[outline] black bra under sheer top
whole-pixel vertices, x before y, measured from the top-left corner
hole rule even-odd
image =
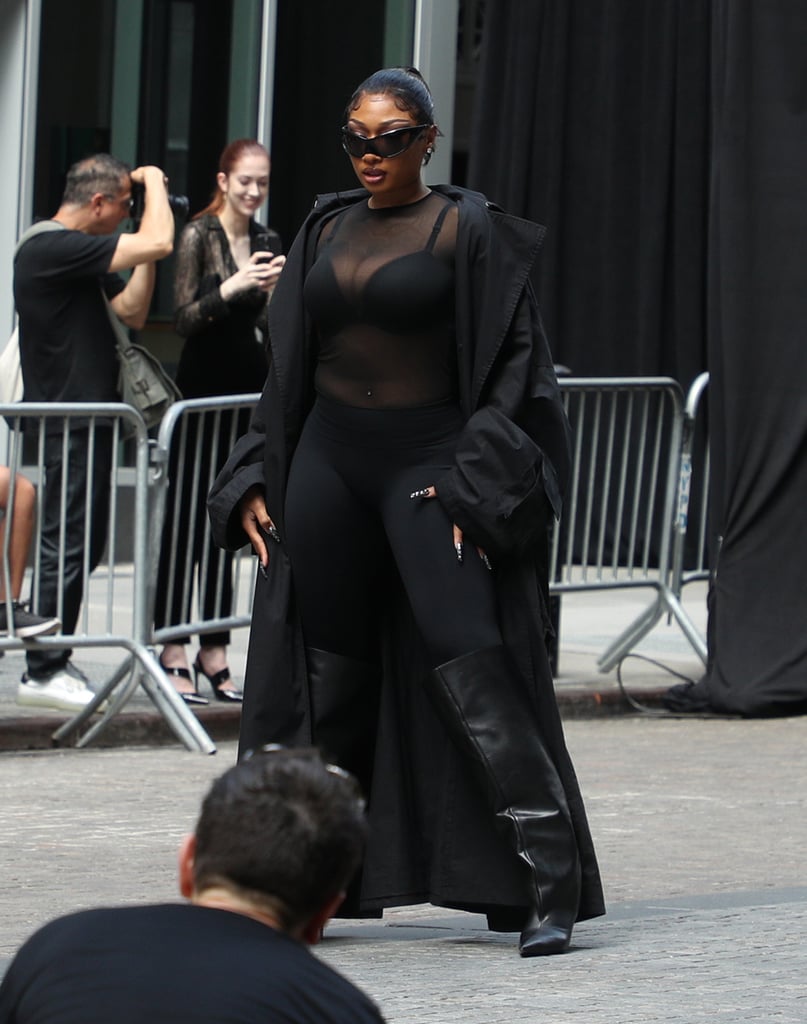
[[[326,223],[318,243],[316,257],[304,284],[304,301],[319,334],[320,346],[315,385],[318,392],[350,405],[374,408],[407,408],[454,398],[457,380],[454,335],[454,256],[457,228],[456,204],[432,192],[427,197],[406,206],[371,209],[364,201],[353,206]]]

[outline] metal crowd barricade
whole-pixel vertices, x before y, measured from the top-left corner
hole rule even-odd
[[[155,622],[151,642],[165,644],[196,634],[218,633],[249,625],[257,564],[248,546],[233,555],[213,546],[205,499],[219,469],[247,425],[259,394],[181,401],[172,406],[162,421],[152,460],[154,468],[150,535],[151,563],[149,600],[150,620]]]
[[[33,542],[33,608],[37,611],[37,594],[41,563],[40,538],[45,496],[45,445],[47,425],[60,435],[62,475],[57,590],[61,596],[57,613],[61,618],[65,572],[65,495],[68,482],[66,453],[69,440],[78,437],[86,449],[87,478],[92,476],[101,431],[111,431],[110,499],[107,520],[103,526],[107,536],[106,555],[94,572],[90,560],[90,538],[98,524],[89,486],[84,490],[83,520],[82,605],[74,632],[23,640],[11,635],[0,637],[0,649],[117,648],[124,653],[119,665],[101,686],[93,702],[57,729],[53,738],[57,744],[79,733],[97,711],[101,714],[78,739],[76,745],[84,746],[99,734],[140,685],[182,743],[190,749],[213,753],[216,747],[166,679],[152,651],[147,605],[149,577],[148,537],[149,469],[149,442],[143,418],[129,405],[114,403],[25,404],[0,407],[6,422],[0,442],[0,460],[15,473],[22,473],[37,486],[37,524]],[[123,487],[132,487],[132,561],[118,560],[118,525]],[[2,554],[3,579],[9,580],[10,530],[6,528]],[[122,465],[123,441],[133,449],[134,469]],[[7,613],[11,613],[10,592],[7,588]],[[10,526],[11,501],[6,524]]]
[[[550,593],[648,587],[656,591],[652,604],[599,656],[598,667],[604,672],[611,670],[667,614],[673,616],[695,650],[705,663],[706,649],[701,636],[680,603],[680,592],[673,590],[673,524],[679,485],[683,429],[683,397],[679,385],[672,378],[564,378],[559,384],[573,432],[573,464],[570,486],[561,523],[553,532],[550,553]]]
[[[143,419],[127,404],[0,406],[12,430],[0,430],[0,461],[38,484],[38,523],[42,522],[45,423],[55,421],[68,433],[80,418],[87,432],[87,459],[93,461],[93,436],[100,422],[113,425],[113,453],[107,551],[103,564],[93,573],[86,555],[83,568],[84,601],[76,632],[26,640],[0,635],[0,650],[28,647],[111,647],[125,652],[120,664],[99,690],[95,700],[54,733],[57,744],[80,731],[100,707],[104,709],[76,743],[82,747],[98,735],[140,686],[187,748],[212,753],[216,745],[167,680],[154,654],[154,645],[249,625],[256,564],[247,547],[233,557],[212,547],[205,497],[221,463],[243,431],[258,394],[177,402],[166,414],[156,441],[149,441]],[[673,617],[705,664],[706,644],[680,603],[682,588],[690,581],[707,578],[708,444],[695,441],[707,373],[695,380],[685,404],[679,385],[670,378],[563,378],[559,384],[574,436],[571,481],[560,526],[553,531],[550,553],[550,592],[557,596],[568,592],[647,587],[656,591],[651,605],[601,654],[597,665],[606,673],[666,615]],[[122,482],[133,494],[133,549],[131,561],[119,558],[116,546]],[[10,530],[6,530],[1,554],[3,578],[8,579]],[[134,468],[122,465],[123,438],[133,448]],[[34,581],[39,575],[39,526],[34,541]],[[92,531],[93,508],[86,507],[85,542]],[[23,410],[26,423],[25,437],[20,431]],[[697,480],[694,510],[692,481]]]

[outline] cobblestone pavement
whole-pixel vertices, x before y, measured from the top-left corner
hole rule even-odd
[[[466,1024],[574,1019],[594,1024],[713,1021],[803,1023],[807,1018],[804,966],[807,955],[807,718],[755,721],[614,716],[567,721],[567,737],[586,799],[609,902],[609,916],[577,926],[571,951],[564,956],[522,961],[515,950],[515,936],[487,933],[481,918],[431,907],[402,908],[386,914],[383,922],[333,922],[316,952],[372,993],[391,1023]],[[222,743],[215,758],[188,753],[178,747],[74,750],[0,754],[0,899],[0,971],[19,943],[37,926],[56,914],[91,905],[175,898],[174,859],[179,837],[192,826],[198,802],[210,779],[234,761],[235,744]]]

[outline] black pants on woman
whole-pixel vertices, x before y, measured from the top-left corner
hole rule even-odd
[[[417,624],[435,666],[474,649],[502,643],[496,613],[493,579],[471,543],[466,543],[461,564],[454,549],[451,522],[437,499],[410,499],[412,492],[434,484],[438,475],[448,467],[462,420],[457,406],[450,402],[412,409],[378,410],[350,407],[319,397],[308,419],[294,457],[288,484],[284,537],[294,568],[295,591],[307,646],[370,662],[377,659],[377,609],[383,598],[384,565],[392,553]]]
[[[294,569],[295,590],[306,645],[314,741],[346,768],[355,772],[367,791],[372,780],[374,712],[378,691],[376,608],[383,599],[384,566],[391,551],[434,670],[430,675],[431,695],[442,720],[487,801],[495,823],[527,869],[520,949],[524,957],[560,952],[568,947],[580,897],[580,869],[576,841],[562,784],[544,744],[526,686],[503,643],[497,619],[494,579],[471,543],[466,543],[461,563],[454,548],[451,522],[437,499],[411,499],[410,493],[432,485],[449,464],[463,418],[452,402],[405,410],[377,410],[349,407],[319,397],[306,423],[289,474],[284,537]]]

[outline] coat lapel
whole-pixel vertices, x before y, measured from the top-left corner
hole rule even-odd
[[[511,324],[515,312],[544,239],[546,230],[543,226],[506,214],[479,194],[456,188],[436,186],[434,190],[460,203],[457,252],[468,252],[471,258],[457,263],[456,325],[460,374],[461,398],[465,415],[470,416],[478,407],[485,384]]]

